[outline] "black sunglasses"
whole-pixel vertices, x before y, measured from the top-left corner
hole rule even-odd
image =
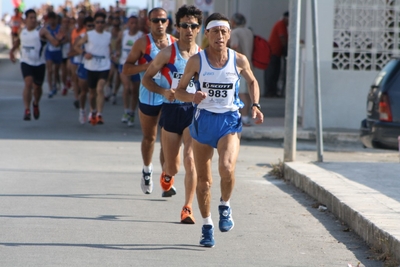
[[[105,20],[101,20],[99,21],[95,21],[96,24],[105,24]]]
[[[167,22],[169,20],[166,18],[154,18],[149,20],[154,23],[159,23],[161,20],[162,24],[163,24]]]
[[[86,28],[87,27],[94,27],[94,24],[87,24]]]
[[[184,29],[190,28],[189,27],[193,30],[199,27],[199,24],[192,24],[184,23],[180,23],[179,26],[180,27]]]

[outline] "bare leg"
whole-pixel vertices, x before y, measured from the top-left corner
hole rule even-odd
[[[33,76],[28,76],[24,78],[24,83],[25,83],[24,87],[23,96],[23,101],[25,109],[30,109],[30,106],[32,98]]]
[[[196,189],[198,205],[203,218],[206,218],[210,216],[211,190],[212,181],[211,168],[211,162],[214,152],[214,148],[208,145],[202,144],[194,140],[192,141],[193,147],[193,152],[197,175],[197,185]]]
[[[97,103],[97,112],[102,113],[103,108],[104,104],[104,87],[106,83],[106,80],[104,79],[100,79],[97,83],[97,89],[96,87],[97,97],[96,99]]]
[[[240,145],[240,135],[237,133],[233,133],[225,136],[220,139],[217,146],[217,150],[219,155],[219,172],[221,179],[221,197],[223,201],[229,201],[234,187],[235,181],[235,173],[236,163],[239,151]]]
[[[157,116],[150,116],[143,114],[139,109],[139,116],[143,137],[141,145],[141,148],[143,163],[145,166],[149,166],[151,164],[152,160],[157,133],[157,126],[159,119],[159,115]]]

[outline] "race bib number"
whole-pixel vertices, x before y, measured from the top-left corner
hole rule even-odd
[[[107,61],[105,60],[107,60],[105,56],[100,56],[92,55],[92,58],[93,62],[95,65],[96,66],[100,68],[107,65]]]
[[[37,60],[38,58],[35,52],[35,47],[25,46],[23,46],[23,52],[26,57],[27,58],[33,60]]]
[[[178,86],[179,82],[183,75],[184,74],[182,74],[175,72],[174,71],[173,75],[171,88],[176,89]],[[195,94],[196,90],[193,79],[191,79],[186,89],[187,92]]]
[[[217,103],[223,105],[228,105],[231,101],[231,100],[234,96],[233,84],[231,83],[213,83],[203,82],[202,88],[202,92],[203,91],[207,93],[207,97],[203,101],[203,102],[210,103]]]

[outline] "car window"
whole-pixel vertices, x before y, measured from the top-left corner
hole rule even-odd
[[[398,60],[394,59],[390,60],[385,66],[379,73],[375,79],[373,86],[380,86],[383,80],[388,78],[387,75],[389,73],[394,69],[398,62]],[[392,76],[394,75],[389,75]]]

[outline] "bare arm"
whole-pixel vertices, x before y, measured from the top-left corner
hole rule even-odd
[[[75,41],[73,46],[73,50],[77,52],[77,56],[78,55],[83,53],[82,45],[86,43],[88,39],[87,34],[85,34],[81,37],[82,36],[77,37]]]
[[[154,82],[153,78],[164,66],[164,65],[168,63],[171,53],[171,46],[161,50],[154,59],[148,67],[144,75],[142,80],[142,84],[150,91],[164,96],[171,102],[175,100],[175,89],[169,88],[165,88],[161,87],[156,83]]]
[[[195,76],[199,73],[200,65],[200,58],[198,54],[196,54],[189,59],[185,68],[184,74],[183,75],[179,82],[178,87],[176,90],[175,95],[176,99],[178,99],[184,102],[194,102],[195,104],[199,104],[202,100],[206,98],[206,93],[202,92],[203,91],[198,91],[194,94],[187,92],[186,89],[193,76]]]
[[[146,71],[149,65],[150,64],[145,64],[135,65],[135,64],[144,54],[146,48],[147,42],[146,37],[144,34],[139,40],[135,42],[131,50],[123,67],[122,73],[126,75],[132,75],[137,74],[143,71]]]
[[[61,34],[56,37],[59,39],[57,39],[51,35],[51,34],[46,28],[42,28],[40,31],[40,37],[45,39],[49,41],[53,46],[59,46],[61,42],[60,41],[64,36]]]
[[[118,36],[116,42],[116,58],[119,58],[121,54],[122,44],[123,30],[121,30],[118,34]]]
[[[237,53],[236,52],[237,58],[237,67],[240,72],[241,76],[245,79],[248,85],[248,87],[249,95],[252,101],[252,103],[259,103],[260,93],[259,85],[250,67],[250,65],[247,58],[243,54]],[[263,121],[263,113],[256,107],[252,107],[252,118],[257,120],[254,122],[257,124],[261,124]]]

